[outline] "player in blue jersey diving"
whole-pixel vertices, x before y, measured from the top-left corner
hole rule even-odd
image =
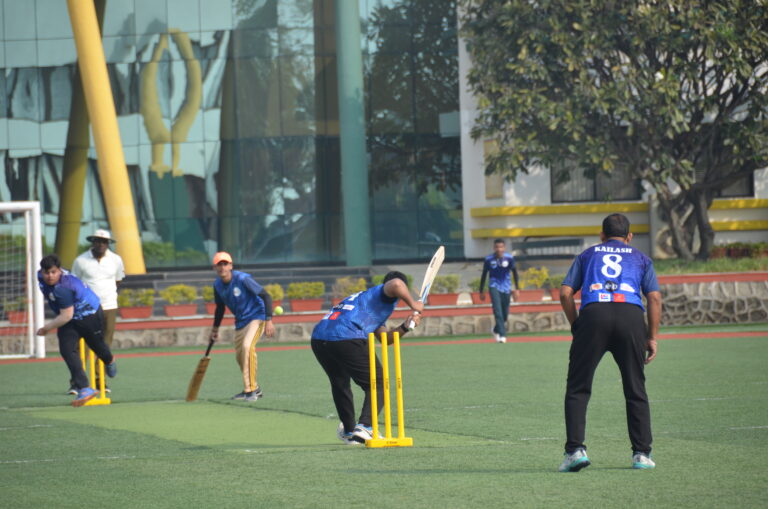
[[[349,296],[337,305],[314,327],[311,338],[311,347],[317,359],[329,378],[333,399],[341,422],[337,430],[337,437],[346,444],[360,444],[372,438],[370,383],[370,365],[368,343],[368,333],[399,332],[401,336],[409,331],[408,325],[411,320],[418,326],[423,310],[423,303],[414,299],[409,292],[406,275],[393,270],[386,275],[382,284]],[[414,311],[399,327],[387,331],[386,322],[394,310],[399,298]],[[356,420],[351,380],[361,387],[365,394],[363,405],[359,416]],[[382,367],[376,359],[377,391],[383,391],[382,378]],[[383,405],[383,397],[378,401],[379,411]]]
[[[71,405],[77,407],[81,406],[97,395],[97,391],[91,388],[83,368],[79,351],[79,339],[83,338],[88,346],[104,364],[106,373],[110,377],[114,377],[118,370],[112,354],[104,339],[104,316],[99,297],[78,278],[61,268],[61,262],[57,255],[51,254],[41,260],[38,275],[38,283],[46,301],[56,317],[35,332],[42,337],[56,328],[60,352],[70,372],[73,385],[78,392]]]
[[[625,398],[629,435],[632,448],[632,467],[638,469],[647,469],[656,467],[650,455],[652,442],[650,409],[645,387],[644,366],[656,357],[662,299],[652,261],[644,254],[630,245],[632,238],[629,220],[621,214],[612,214],[604,219],[600,236],[602,243],[584,250],[574,261],[561,287],[560,300],[564,311],[570,323],[573,336],[570,352],[565,401],[565,416],[567,440],[565,446],[565,458],[559,468],[561,472],[577,472],[590,464],[584,444],[587,406],[590,398],[594,373],[603,355],[607,352],[611,353],[620,370]],[[582,289],[581,308],[577,314],[574,293]],[[646,328],[642,295],[646,295],[648,323]]]
[[[231,398],[236,400],[255,401],[263,397],[263,392],[257,382],[257,356],[255,347],[262,334],[273,338],[275,330],[272,320],[272,299],[265,289],[248,274],[234,269],[231,255],[225,252],[217,252],[213,259],[213,267],[218,277],[214,283],[214,295],[216,306],[210,340],[215,342],[218,338],[218,331],[227,306],[235,317],[235,326],[234,341],[237,361],[241,370],[244,390]]]

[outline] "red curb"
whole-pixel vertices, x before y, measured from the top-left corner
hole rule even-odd
[[[747,331],[743,332],[682,333],[668,334],[662,334],[660,340],[709,339],[719,339],[737,337],[763,337],[768,338],[768,331]],[[495,343],[493,339],[481,339],[421,341],[413,340],[406,340],[402,341],[402,346],[434,346],[445,345]],[[565,342],[571,340],[571,335],[553,335],[551,336],[520,336],[507,338],[507,343]],[[191,350],[189,351],[161,352],[151,352],[116,354],[116,358],[166,357],[171,356],[203,355],[201,350]],[[49,357],[42,359],[0,359],[0,365],[13,364],[54,362],[62,361],[61,357]],[[306,350],[310,349],[310,344],[305,345],[274,345],[258,347],[259,352],[275,351]],[[211,354],[231,354],[236,351],[232,348],[214,350]]]

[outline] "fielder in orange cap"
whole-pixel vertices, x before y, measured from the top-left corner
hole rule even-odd
[[[225,252],[217,252],[213,259],[213,268],[217,275],[214,285],[214,293],[216,308],[210,340],[215,342],[218,338],[218,330],[227,306],[235,317],[235,330],[234,339],[237,361],[241,369],[244,389],[232,398],[238,400],[255,401],[264,396],[257,382],[257,358],[255,347],[262,334],[273,338],[275,330],[272,320],[272,299],[263,287],[248,274],[240,271],[233,270],[233,263],[231,255]]]

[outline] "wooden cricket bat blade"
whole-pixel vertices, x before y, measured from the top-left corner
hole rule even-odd
[[[195,372],[189,384],[186,397],[186,401],[194,401],[197,399],[198,393],[203,381],[208,365],[210,361],[210,357],[207,356],[200,359]]]

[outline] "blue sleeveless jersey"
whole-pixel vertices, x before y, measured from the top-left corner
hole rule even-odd
[[[382,284],[361,292],[351,295],[335,306],[331,310],[314,328],[311,337],[315,339],[335,341],[354,339],[367,339],[369,334],[384,325],[386,321],[395,309],[397,298],[390,298],[384,293]]]
[[[642,252],[618,240],[610,240],[605,243],[590,247],[580,254],[573,263],[563,283],[577,291],[582,289],[581,308],[595,302],[610,302],[631,303],[643,308],[642,295],[654,291],[660,291],[652,261]]]
[[[41,290],[52,311],[58,315],[62,309],[68,308],[74,306],[73,320],[79,320],[90,315],[96,313],[100,306],[100,299],[87,285],[78,278],[62,268],[62,275],[59,281],[56,285],[52,286],[47,285],[43,280],[41,272],[38,271],[38,283]]]
[[[484,269],[488,271],[489,275],[489,279],[488,288],[494,288],[503,293],[511,293],[511,282],[510,273],[515,267],[515,261],[513,256],[505,252],[502,258],[498,258],[492,253],[485,258],[484,265]]]
[[[246,326],[254,319],[266,320],[266,312],[264,302],[258,295],[263,292],[263,287],[256,282],[249,274],[240,271],[232,270],[232,280],[227,285],[218,276],[214,283],[215,299],[217,303],[223,303],[228,307],[235,317],[235,328],[240,329]]]

